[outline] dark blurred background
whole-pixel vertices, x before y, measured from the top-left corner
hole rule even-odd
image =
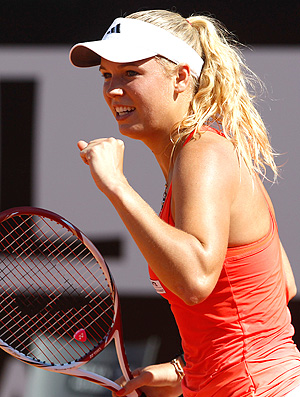
[[[177,11],[186,17],[194,13],[203,13],[212,15],[224,23],[229,30],[236,34],[240,42],[244,44],[263,44],[276,45],[280,44],[287,45],[299,44],[299,28],[300,2],[296,0],[276,1],[257,0],[247,1],[229,0],[225,1],[221,0],[189,0],[175,1],[163,0],[159,1],[153,0],[108,1],[94,0],[0,0],[0,44],[67,44],[100,38],[104,34],[106,29],[114,18],[127,15],[138,10],[162,8]]]

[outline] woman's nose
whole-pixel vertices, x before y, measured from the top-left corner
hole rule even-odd
[[[114,88],[108,91],[108,95],[113,96],[119,96],[123,95],[123,90],[120,88]]]
[[[123,89],[121,85],[121,84],[116,81],[111,80],[109,83],[110,84],[105,85],[104,88],[106,95],[111,96],[109,97],[122,96],[124,93]]]

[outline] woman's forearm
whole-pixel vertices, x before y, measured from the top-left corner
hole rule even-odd
[[[211,291],[210,275],[209,272],[211,257],[206,251],[198,239],[190,234],[169,225],[159,218],[153,210],[126,181],[116,187],[108,196],[141,252],[154,272],[163,283],[174,293],[190,304],[194,304],[206,298]]]

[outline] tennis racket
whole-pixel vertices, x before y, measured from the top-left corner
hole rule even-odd
[[[0,347],[8,353],[25,363],[50,371],[75,376],[98,384],[112,391],[116,391],[121,388],[118,384],[102,376],[79,368],[96,356],[114,339],[118,359],[123,375],[127,381],[132,378],[125,352],[123,340],[119,298],[114,281],[103,258],[87,237],[77,228],[65,219],[54,213],[43,209],[28,207],[20,207],[7,210],[0,214]],[[128,394],[128,397],[146,396],[139,391]]]

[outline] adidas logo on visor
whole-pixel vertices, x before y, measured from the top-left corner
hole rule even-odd
[[[113,33],[120,33],[120,23],[119,23],[113,27],[108,31],[107,31],[106,35]]]

